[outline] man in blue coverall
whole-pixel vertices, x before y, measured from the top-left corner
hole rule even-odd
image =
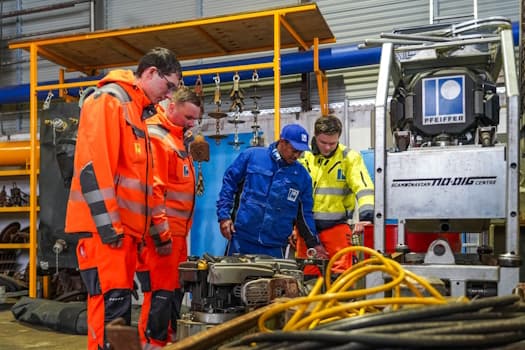
[[[267,255],[278,258],[283,258],[288,239],[295,225],[309,248],[315,248],[317,258],[327,258],[327,252],[320,243],[315,228],[312,210],[313,203],[311,176],[297,160],[305,150],[309,150],[307,130],[297,124],[290,124],[283,127],[279,140],[271,144],[268,148],[262,147],[249,148],[242,152],[227,169],[223,178],[223,183],[217,203],[217,214],[222,235],[229,240],[227,255],[240,254],[256,254]],[[236,208],[237,197],[238,195],[238,207]]]

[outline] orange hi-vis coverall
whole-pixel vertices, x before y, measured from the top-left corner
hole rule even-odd
[[[170,122],[163,111],[159,107],[159,113],[148,121],[148,130],[152,146],[155,167],[153,193],[153,206],[151,236],[146,237],[146,244],[139,257],[139,265],[137,269],[137,275],[140,282],[144,296],[139,323],[139,333],[143,349],[157,349],[164,346],[169,341],[175,341],[177,321],[180,317],[180,310],[183,294],[180,288],[178,267],[180,262],[187,260],[187,246],[186,239],[191,227],[194,209],[195,197],[195,177],[193,160],[185,145],[184,132],[183,128]],[[170,255],[159,255],[155,249],[171,240],[172,244],[172,250]]]
[[[145,119],[156,113],[154,107],[140,88],[134,85],[135,78],[132,71],[116,70],[106,75],[98,84],[99,89],[87,98],[82,106],[74,160],[74,172],[67,209],[65,231],[74,234],[84,234],[77,246],[77,255],[81,276],[89,294],[87,302],[88,350],[109,349],[105,339],[105,324],[121,316],[130,324],[131,320],[131,295],[137,259],[138,243],[142,241],[150,226],[153,178],[151,152]],[[120,238],[122,246],[113,248],[108,244],[117,242]]]
[[[362,157],[359,153],[339,143],[331,156],[327,157],[307,151],[299,161],[308,171],[312,177],[313,195],[313,214],[320,241],[328,252],[330,258],[343,248],[351,245],[350,239],[352,232],[347,220],[352,219],[356,202],[358,206],[359,221],[373,221],[374,203],[374,186]],[[332,272],[339,273],[351,267],[353,257],[349,254],[340,258],[333,266]],[[301,236],[297,235],[297,257],[306,258],[306,246]],[[304,270],[305,275],[316,274],[316,268],[312,266],[306,266]]]

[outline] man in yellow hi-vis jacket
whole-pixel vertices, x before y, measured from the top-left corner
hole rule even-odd
[[[306,151],[299,160],[312,176],[314,220],[321,242],[331,257],[340,250],[351,245],[352,231],[348,221],[353,218],[355,205],[357,201],[359,222],[354,223],[353,233],[362,233],[366,224],[370,224],[373,220],[374,204],[374,186],[361,154],[339,143],[339,139],[342,132],[342,123],[336,116],[328,115],[317,119],[314,126],[314,137],[312,141],[312,151]],[[352,256],[348,254],[339,259],[333,267],[332,272],[341,272],[352,266]],[[306,258],[306,247],[301,238],[297,234],[297,257]],[[317,269],[312,266],[306,266],[304,275],[318,274]]]

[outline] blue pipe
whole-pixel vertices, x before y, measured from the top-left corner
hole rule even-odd
[[[381,51],[381,47],[373,48],[359,49],[357,45],[343,45],[319,50],[319,64],[321,70],[328,70],[354,67],[378,64],[380,59]],[[283,54],[281,57],[281,75],[288,75],[309,72],[313,72],[313,52],[311,51]],[[29,84],[22,84],[0,88],[0,104],[15,103],[23,103],[29,101]],[[264,63],[269,63],[273,61],[273,56],[267,56],[254,58],[184,67],[183,70],[192,70]],[[514,42],[515,46],[519,44],[519,23],[513,23],[512,28]],[[260,78],[273,77],[273,70],[269,68],[267,69],[262,69],[257,72]],[[233,80],[233,72],[220,74],[221,83],[230,82]],[[249,71],[242,71],[237,73],[239,74],[241,81],[247,80],[251,80],[253,72]],[[208,74],[200,76],[204,84],[210,84],[214,82],[213,78],[216,74]],[[101,76],[97,77],[79,78],[67,80],[68,83],[97,79],[101,79]],[[192,76],[183,78],[186,85],[191,86],[195,84],[196,77]],[[47,96],[49,92],[42,91],[38,93],[38,100],[44,100]],[[71,95],[78,95],[78,88],[74,88],[68,90]],[[48,85],[57,84],[57,81],[39,83],[39,85]],[[58,97],[58,90],[53,90],[53,94]]]
[[[327,70],[376,64],[379,62],[381,48],[362,49],[358,49],[357,45],[345,46],[321,49],[319,51],[319,61],[320,69]],[[281,75],[289,75],[313,71],[313,52],[310,51],[285,54],[281,55]],[[29,84],[23,84],[21,85],[11,86],[0,88],[0,104],[9,103],[21,103],[29,101]],[[183,67],[183,71],[232,66],[256,64],[259,63],[271,63],[274,56],[266,56],[254,58],[223,62],[205,64],[194,66]],[[256,71],[260,78],[273,77],[273,69],[269,68]],[[220,73],[221,83],[231,82],[233,79],[234,72]],[[200,76],[204,85],[214,83],[214,79],[215,74],[208,74]],[[239,74],[241,81],[246,80],[251,80],[253,71],[240,71]],[[67,83],[99,79],[103,76],[95,77],[79,78],[67,80]],[[194,76],[184,77],[184,83],[189,86],[194,85],[197,77]],[[47,96],[49,92],[44,91],[38,91],[38,100],[44,100]],[[78,95],[78,88],[70,88],[67,92],[72,95]],[[48,85],[57,84],[58,80],[49,82],[39,83],[39,85]],[[58,97],[58,90],[53,90],[53,94]]]
[[[29,101],[30,91],[30,84],[22,84],[20,85],[16,85],[0,88],[0,104],[17,103],[24,103]],[[69,83],[78,82],[101,79],[103,75],[95,77],[69,79],[65,82]],[[38,100],[45,100],[48,95],[49,91],[38,91],[37,96]],[[75,88],[71,89],[67,89],[70,94],[78,96],[79,88]],[[38,84],[40,85],[47,85],[58,84],[58,80],[53,81],[49,81]],[[54,97],[58,97],[58,90],[52,90]]]
[[[319,65],[321,70],[329,70],[348,67],[353,67],[377,64],[380,58],[381,48],[359,49],[356,44],[348,46],[344,46],[321,49],[319,51]],[[307,51],[305,52],[295,52],[281,55],[281,75],[287,75],[298,74],[306,72],[313,72],[313,51]],[[272,63],[273,56],[261,57],[224,62],[212,63],[191,67],[183,67],[183,71],[243,65],[250,65],[262,63]],[[259,69],[257,72],[260,78],[273,77],[273,68]],[[233,81],[234,72],[220,73],[221,83]],[[248,80],[252,78],[253,71],[238,71],[241,81]],[[216,74],[206,74],[201,76],[204,85],[214,83],[213,79]],[[196,76],[184,77],[184,83],[190,87],[195,83]]]

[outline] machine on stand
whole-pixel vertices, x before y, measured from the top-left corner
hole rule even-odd
[[[456,25],[427,28],[423,30],[414,29],[383,36],[376,102],[375,139],[375,212],[374,241],[375,249],[385,252],[385,219],[398,219],[398,251],[408,257],[411,248],[405,244],[405,230],[424,232],[479,232],[486,235],[491,219],[506,220],[505,252],[494,257],[488,245],[482,244],[476,254],[454,254],[446,240],[438,239],[430,245],[422,261],[403,265],[407,269],[421,276],[439,279],[445,283],[451,296],[485,296],[510,294],[519,282],[519,204],[518,200],[519,156],[519,94],[511,22],[500,17],[471,21]],[[495,86],[501,76],[504,82],[506,97],[506,120],[507,136],[504,142],[497,142],[496,129],[499,124],[500,105]],[[387,105],[390,77],[395,88],[390,105],[390,124],[394,147],[386,149]],[[384,284],[383,277],[379,272],[366,277],[367,287]]]
[[[182,289],[189,296],[191,301],[188,312],[183,314],[177,325],[177,337],[181,339],[206,329],[225,322],[255,309],[269,304],[275,299],[281,297],[293,298],[305,294],[303,283],[303,272],[293,260],[281,259],[260,255],[216,256],[204,254],[202,259],[190,257],[188,261],[181,263],[179,267],[180,280]]]

